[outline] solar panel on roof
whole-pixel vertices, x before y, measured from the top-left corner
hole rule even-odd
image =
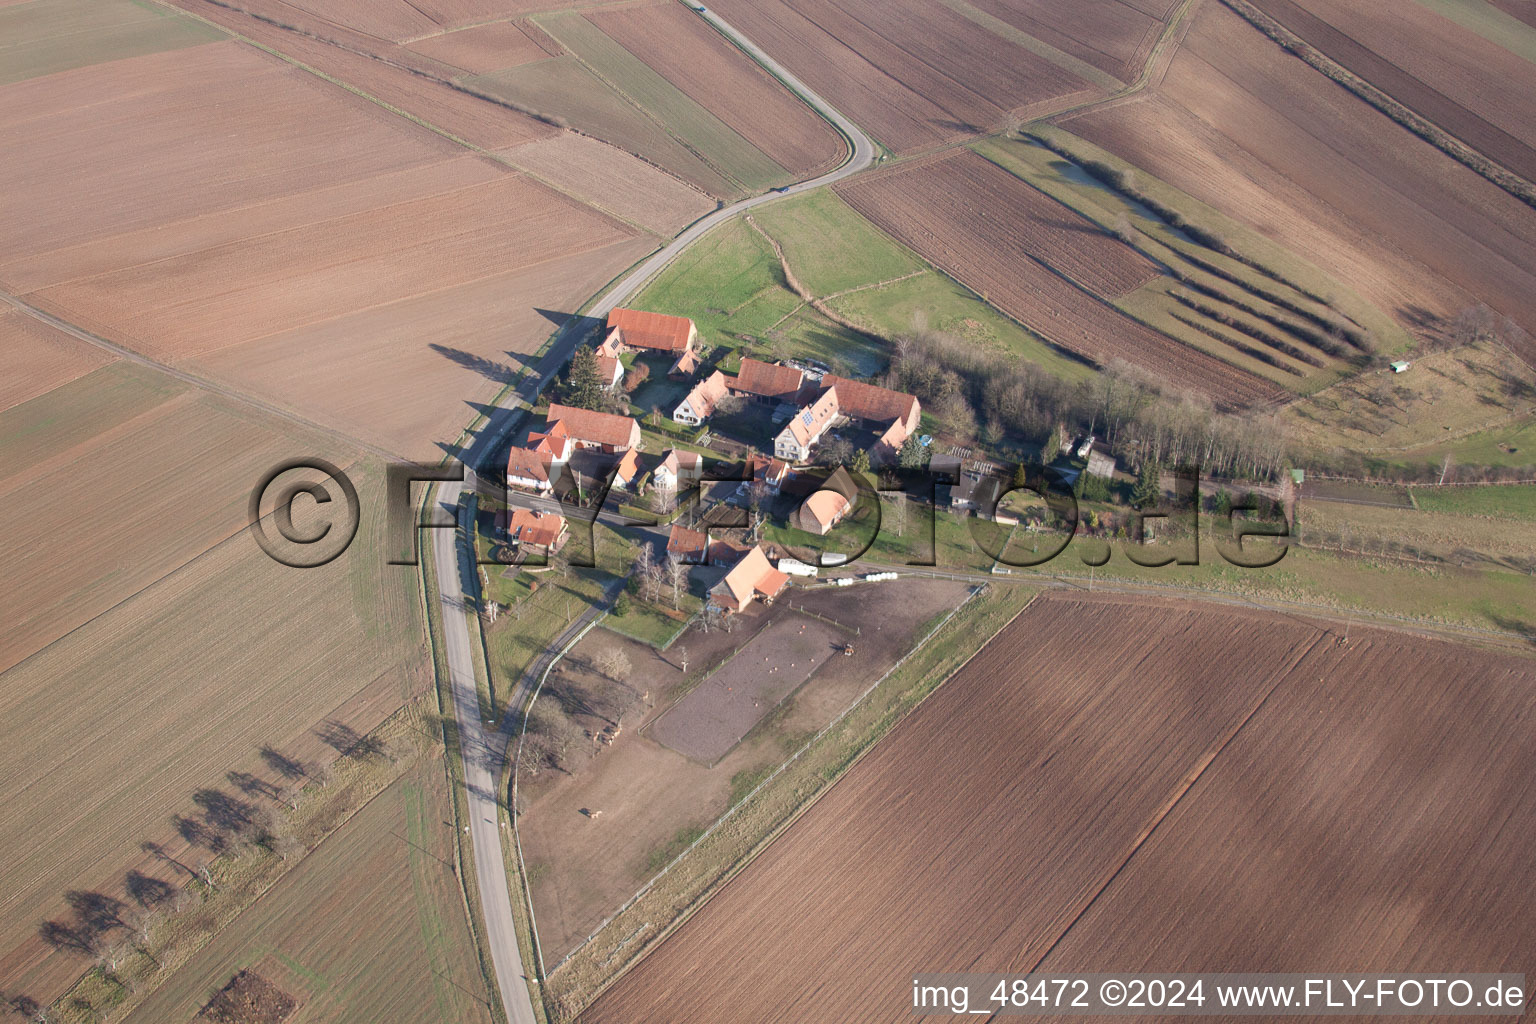
[[[812,413],[808,410],[801,413],[801,417],[804,424],[808,426],[812,424],[813,420]]]

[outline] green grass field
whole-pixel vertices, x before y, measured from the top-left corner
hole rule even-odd
[[[0,8],[0,85],[81,67],[197,45],[225,38],[222,31],[152,4],[133,0],[33,0]]]
[[[827,188],[766,205],[752,214],[760,225],[779,243],[798,279],[814,296],[827,297],[847,290],[901,277],[924,269],[926,264],[899,244],[887,237]]]
[[[1536,522],[1536,485],[1515,485],[1463,486],[1437,488],[1425,487],[1412,489],[1410,493],[1416,507],[1423,510],[1461,515]]]
[[[758,226],[780,245],[794,275],[815,297],[835,296],[826,305],[875,337],[892,337],[920,326],[952,333],[981,345],[1009,351],[1070,382],[1092,377],[1093,368],[1059,352],[873,227],[832,192],[820,190],[765,206],[752,214]],[[788,286],[770,242],[742,219],[718,227],[669,267],[635,300],[636,307],[693,317],[709,343],[750,347],[758,358],[772,358],[777,354],[807,357],[866,376],[882,371],[890,355],[884,346],[867,335],[839,325],[806,304]]]
[[[736,219],[717,228],[685,252],[631,303],[637,308],[691,317],[697,323],[706,345],[724,345],[732,349],[745,348],[761,359],[773,358],[773,353],[819,359],[856,373],[873,374],[884,368],[886,356],[881,347],[867,338],[830,321],[804,304],[786,283],[769,242],[742,219]]]

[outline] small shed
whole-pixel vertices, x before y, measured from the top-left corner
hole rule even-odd
[[[1400,361],[1393,361],[1390,366],[1394,373],[1403,373],[1410,369],[1411,363],[1399,360]]]

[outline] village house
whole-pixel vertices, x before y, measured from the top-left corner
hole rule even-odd
[[[702,564],[706,562],[709,548],[708,534],[691,529],[680,524],[674,524],[671,529],[666,549],[668,555],[676,557],[682,561],[692,564]]]
[[[605,355],[600,347],[595,359],[598,364],[598,374],[602,379],[602,387],[609,391],[619,386],[624,379],[624,366],[617,355]]]
[[[697,383],[672,413],[672,420],[690,426],[698,426],[712,416],[720,401],[728,395],[727,379],[723,373],[716,371],[704,380]]]
[[[530,431],[525,446],[512,448],[509,453],[506,479],[510,487],[544,493],[553,490],[553,483],[578,449],[597,449],[610,454],[626,454],[626,459],[620,461],[621,477],[628,462],[628,477],[621,482],[627,487],[638,469],[638,460],[632,455],[640,442],[641,431],[637,422],[626,417],[551,404],[543,430]]]
[[[782,460],[789,463],[803,462],[809,459],[813,448],[817,445],[836,420],[839,408],[839,398],[835,387],[824,390],[818,398],[795,415],[775,439],[775,454]]]
[[[742,612],[757,598],[770,605],[789,585],[789,576],[773,567],[760,546],[753,546],[710,592],[710,604],[728,614]]]
[[[555,404],[551,404],[546,415],[546,429],[541,435],[530,434],[530,448],[534,445],[535,437],[542,438],[552,436],[558,431],[567,441],[567,450],[563,458],[557,456],[556,463],[568,459],[571,448],[598,449],[610,454],[618,454],[640,446],[641,429],[637,421],[629,417]]]
[[[553,461],[549,453],[526,448],[513,447],[509,455],[507,474],[507,482],[510,487],[546,494],[552,490]]]
[[[777,495],[788,477],[789,465],[782,460],[757,453],[752,453],[747,460],[750,484],[763,486],[770,494]]]
[[[631,490],[640,472],[640,456],[637,448],[629,448],[622,456],[614,468],[613,486],[626,490]]]
[[[507,538],[509,545],[515,548],[520,556],[550,556],[558,553],[568,540],[568,531],[564,518],[557,514],[518,508],[509,511],[507,526]]]
[[[667,355],[674,360],[668,374],[688,378],[697,371],[698,363],[694,348],[698,338],[696,325],[688,318],[621,308],[616,308],[608,314],[605,339],[601,347],[615,356],[624,350]]]
[[[663,491],[675,491],[702,478],[702,458],[698,453],[670,448],[664,455],[662,460],[652,474],[652,484]]]

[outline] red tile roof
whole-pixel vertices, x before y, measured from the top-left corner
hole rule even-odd
[[[821,532],[825,532],[835,525],[847,512],[850,507],[850,501],[841,494],[830,490],[819,490],[808,498],[802,506],[802,512],[819,527]]]
[[[756,594],[772,599],[782,592],[789,582],[787,575],[772,567],[761,547],[754,546],[727,574],[715,588],[713,592],[722,606],[738,612],[748,605]]]
[[[631,447],[623,455],[616,466],[616,480],[626,485],[633,481],[639,470],[639,450]]]
[[[509,540],[538,547],[549,548],[557,544],[565,530],[564,518],[558,515],[520,508],[512,509],[508,518],[507,532]]]
[[[702,418],[710,417],[721,399],[727,396],[726,377],[717,370],[709,377],[695,385],[685,399],[694,413]]]
[[[548,482],[549,478],[548,472],[551,464],[550,454],[525,448],[513,448],[509,454],[508,469],[508,478],[530,479],[541,482]]]
[[[915,396],[866,383],[828,374],[822,379],[823,387],[836,387],[840,412],[856,419],[885,422],[896,420],[902,421],[909,432],[916,428],[920,412],[920,406]]]
[[[693,326],[692,321],[687,318],[620,308],[616,308],[608,315],[607,326],[610,331],[616,327],[621,331],[623,343],[631,347],[681,353],[689,348]]]
[[[620,448],[636,446],[639,442],[640,428],[636,421],[628,417],[565,406],[551,403],[547,416],[549,431],[552,435],[556,429],[562,429],[573,439],[591,444],[601,444]]]
[[[622,363],[616,358],[608,355],[596,354],[594,359],[605,386],[611,386],[622,378]]]
[[[674,554],[691,561],[703,561],[708,545],[707,534],[693,530],[679,524],[673,526],[670,533],[667,548],[668,554]]]
[[[764,397],[789,401],[795,398],[803,384],[803,372],[790,366],[766,363],[749,358],[742,358],[739,374],[727,382],[732,390]]]
[[[830,421],[838,415],[840,407],[840,395],[835,389],[827,389],[815,402],[796,413],[789,422],[786,428],[800,445],[806,446],[821,435]]]

